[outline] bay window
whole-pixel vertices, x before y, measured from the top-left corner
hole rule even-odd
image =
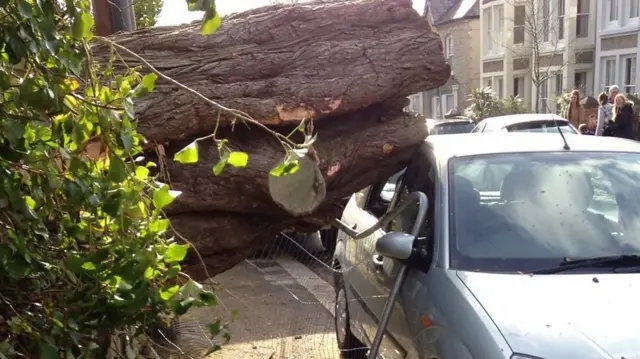
[[[603,91],[608,92],[610,86],[615,85],[617,81],[616,80],[616,57],[610,57],[602,59],[602,70],[603,68],[602,74],[603,78],[602,79],[602,83],[604,87]]]

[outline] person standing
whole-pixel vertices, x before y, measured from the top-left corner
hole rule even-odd
[[[571,91],[569,107],[567,111],[566,118],[575,128],[579,128],[579,127],[584,121],[584,109],[580,103],[580,93],[578,89]]]
[[[609,101],[609,97],[607,93],[602,92],[598,97],[599,108],[598,109],[597,122],[595,132],[595,136],[602,136],[604,129],[609,123],[611,119],[612,113],[612,109],[613,105]]]
[[[633,108],[624,95],[618,94],[615,98],[611,121],[605,129],[603,136],[608,136],[631,139],[634,139],[633,122]]]
[[[619,86],[617,85],[612,85],[611,87],[610,85],[608,92],[609,96],[608,98],[608,102],[613,105],[614,103],[615,98],[619,93]]]

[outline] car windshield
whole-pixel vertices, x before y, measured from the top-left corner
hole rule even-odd
[[[464,133],[468,133],[472,131],[475,126],[474,123],[464,122],[453,122],[451,123],[443,123],[435,125],[431,130],[429,134],[432,135],[455,134]]]
[[[568,134],[577,134],[570,126],[568,122],[564,121],[557,121],[557,122],[546,120],[544,121],[536,121],[520,123],[514,124],[506,127],[508,132],[529,132],[542,133],[557,132],[559,127],[563,133]]]
[[[498,154],[456,158],[450,161],[450,245],[451,267],[463,270],[525,272],[556,265],[566,259],[571,260],[625,254],[640,254],[640,153],[573,152],[555,153],[540,153]]]

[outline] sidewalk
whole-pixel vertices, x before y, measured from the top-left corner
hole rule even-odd
[[[333,316],[334,291],[330,284],[296,261],[288,258],[248,260],[216,278],[226,291],[219,294],[220,304],[216,309],[197,309],[190,315],[204,325],[201,326],[206,331],[206,324],[215,321],[217,317],[229,318],[231,311],[238,310],[238,318],[231,328],[231,341],[219,352],[212,354],[209,358],[222,359],[336,359],[340,358],[335,339]],[[193,341],[203,345],[205,340],[200,333]]]

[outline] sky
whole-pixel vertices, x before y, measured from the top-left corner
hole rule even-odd
[[[158,20],[157,25],[161,26],[166,25],[175,25],[190,22],[201,18],[201,13],[195,12],[188,12],[185,0],[164,0],[164,5]],[[243,11],[269,4],[269,0],[216,0],[217,9],[222,16],[235,12]],[[420,13],[422,13],[425,0],[413,0],[414,8]]]

